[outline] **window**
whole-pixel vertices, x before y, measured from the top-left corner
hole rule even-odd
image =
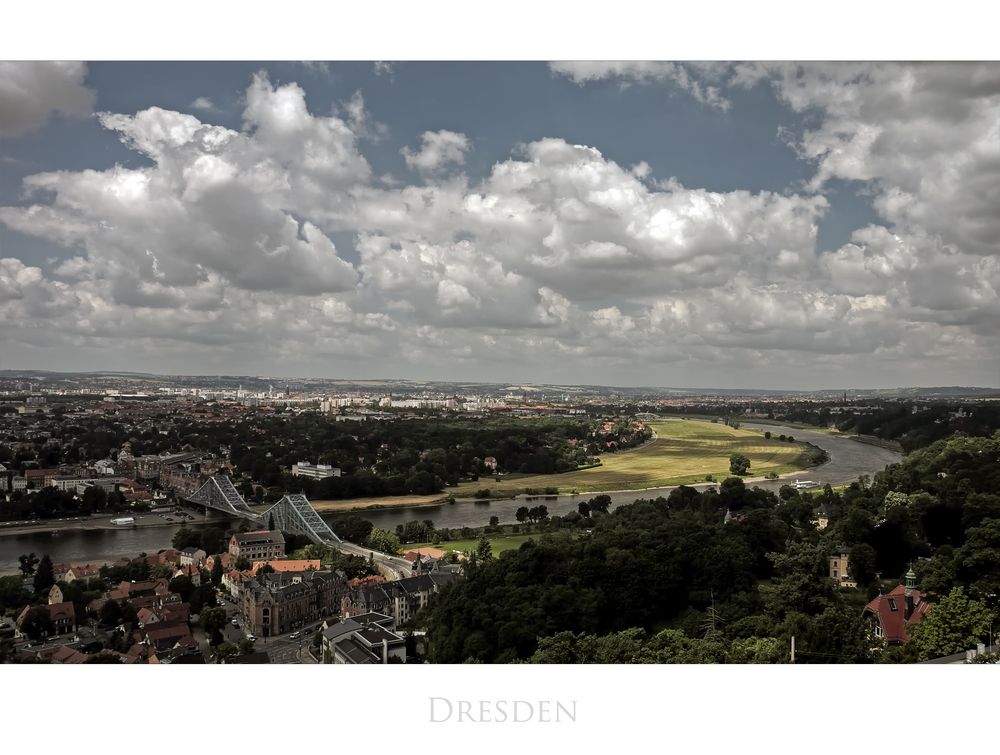
[[[881,625],[878,623],[874,623],[874,632],[875,636],[881,638],[883,635],[883,631]]]
[[[898,610],[897,605],[895,599],[891,598],[888,599],[888,605],[889,603],[890,610],[894,612]]]

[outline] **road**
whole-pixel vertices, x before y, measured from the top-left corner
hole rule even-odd
[[[347,542],[343,542],[337,547],[341,552],[368,558],[373,555],[376,563],[387,578],[395,580],[410,576],[411,570],[411,564],[403,558],[392,556]]]

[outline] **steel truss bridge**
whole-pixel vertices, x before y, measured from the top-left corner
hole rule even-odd
[[[316,544],[337,547],[343,543],[315,510],[305,496],[300,494],[287,494],[273,506],[260,514],[254,513],[226,475],[214,475],[197,491],[184,499],[185,501],[235,517],[246,519],[258,525],[267,526],[270,519],[274,519],[274,527],[281,531],[307,537]]]

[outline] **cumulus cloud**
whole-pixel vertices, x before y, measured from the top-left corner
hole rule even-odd
[[[435,132],[427,131],[422,134],[421,139],[422,144],[419,151],[413,151],[408,148],[402,148],[401,153],[409,167],[423,173],[435,173],[449,164],[460,164],[464,163],[466,153],[471,146],[465,134],[444,130],[440,130]]]
[[[86,64],[78,62],[0,62],[0,138],[19,136],[43,126],[54,112],[69,117],[85,117],[91,113],[95,100],[95,93],[83,85],[88,71]]]
[[[166,359],[190,349],[211,358],[261,352],[327,373],[339,358],[375,366],[380,374],[432,374],[429,365],[448,363],[454,375],[615,382],[704,384],[731,368],[739,383],[751,367],[773,383],[784,372],[819,382],[857,383],[847,365],[872,364],[870,373],[901,382],[930,356],[950,370],[975,364],[996,365],[1000,314],[1000,269],[995,207],[997,96],[992,67],[970,66],[966,81],[945,67],[856,65],[801,67],[743,64],[687,72],[721,88],[770,85],[791,114],[808,114],[806,121],[789,120],[788,140],[816,174],[796,192],[716,191],[653,178],[647,162],[622,167],[597,148],[550,136],[519,146],[478,179],[446,168],[463,165],[471,142],[465,134],[444,130],[421,134],[420,147],[402,153],[423,181],[412,184],[374,175],[359,146],[373,123],[360,92],[329,117],[310,113],[303,88],[293,82],[275,86],[262,71],[248,85],[241,129],[227,129],[199,117],[154,107],[132,114],[102,113],[99,123],[148,160],[143,166],[39,173],[24,179],[24,203],[0,208],[0,223],[72,250],[49,274],[15,259],[0,260],[0,310],[9,346],[20,349],[134,346],[136,354]],[[881,221],[858,230],[838,249],[817,249],[817,228],[829,205],[823,191],[831,179],[856,181],[871,193]],[[333,242],[345,232],[354,239],[350,258]],[[640,359],[663,376],[628,373]],[[580,81],[603,77],[600,69],[576,68]],[[671,78],[658,67],[638,79]]]
[[[192,108],[203,111],[213,111],[216,109],[214,103],[210,98],[202,96],[195,99],[191,104]]]

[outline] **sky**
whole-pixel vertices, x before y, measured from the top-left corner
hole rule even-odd
[[[1000,63],[338,62],[327,63],[225,62],[0,63],[0,369],[121,370],[175,374],[234,374],[696,387],[801,389],[1000,384]]]

